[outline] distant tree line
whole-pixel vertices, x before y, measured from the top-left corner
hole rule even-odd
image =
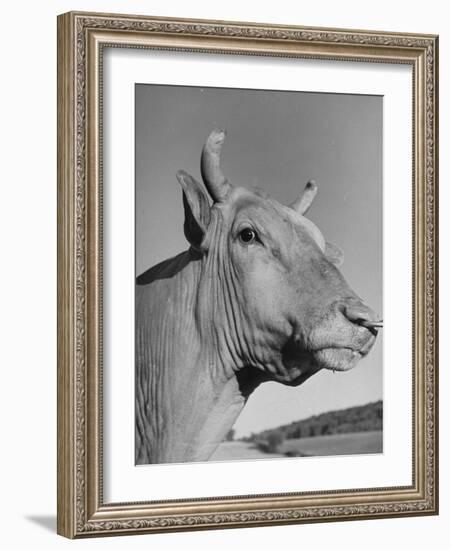
[[[327,435],[346,433],[352,433],[382,430],[383,420],[383,403],[382,400],[362,406],[353,407],[342,410],[332,411],[318,415],[312,416],[303,420],[292,422],[292,423],[251,435],[242,440],[256,443],[258,447],[267,452],[276,452],[285,439],[294,439]]]

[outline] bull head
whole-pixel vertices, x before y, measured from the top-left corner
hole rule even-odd
[[[250,366],[263,370],[271,379],[295,386],[320,369],[348,370],[370,351],[382,321],[351,289],[338,269],[344,257],[336,246],[326,242],[320,230],[305,216],[317,193],[317,183],[309,181],[301,195],[289,206],[282,205],[260,190],[251,190],[232,185],[223,174],[220,164],[221,151],[225,138],[224,130],[215,130],[208,137],[201,155],[201,173],[206,189],[185,171],[178,171],[177,177],[182,186],[185,215],[184,232],[190,244],[205,260],[199,288],[199,307],[209,313],[198,318],[209,318],[213,326],[206,327],[217,348],[236,366]]]

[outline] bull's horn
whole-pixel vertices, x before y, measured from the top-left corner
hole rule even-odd
[[[202,151],[201,160],[201,172],[204,183],[214,201],[219,202],[223,201],[226,197],[231,189],[231,185],[225,177],[220,166],[220,157],[221,151],[225,138],[226,134],[224,130],[218,129],[212,132],[207,139]]]
[[[318,187],[314,180],[310,180],[306,185],[303,193],[289,206],[302,215],[306,213],[310,207],[317,193]]]

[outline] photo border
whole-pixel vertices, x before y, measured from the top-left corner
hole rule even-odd
[[[258,24],[71,12],[58,17],[58,527],[58,533],[71,538],[98,535],[262,525],[433,514],[438,513],[437,368],[437,113],[437,58],[438,40],[436,36],[296,27]],[[102,228],[102,130],[101,119],[102,51],[104,47],[120,47],[270,56],[372,62],[405,63],[413,67],[413,349],[413,482],[412,486],[272,495],[104,504],[102,497]]]

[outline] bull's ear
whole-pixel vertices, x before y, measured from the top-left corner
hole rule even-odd
[[[338,267],[341,266],[344,260],[344,255],[341,249],[332,243],[326,242],[324,254],[334,265]]]
[[[184,232],[187,239],[193,248],[199,250],[203,239],[210,221],[210,206],[208,197],[202,185],[186,172],[182,170],[177,172],[177,178],[182,187],[183,193],[183,201],[185,217],[184,224]]]

